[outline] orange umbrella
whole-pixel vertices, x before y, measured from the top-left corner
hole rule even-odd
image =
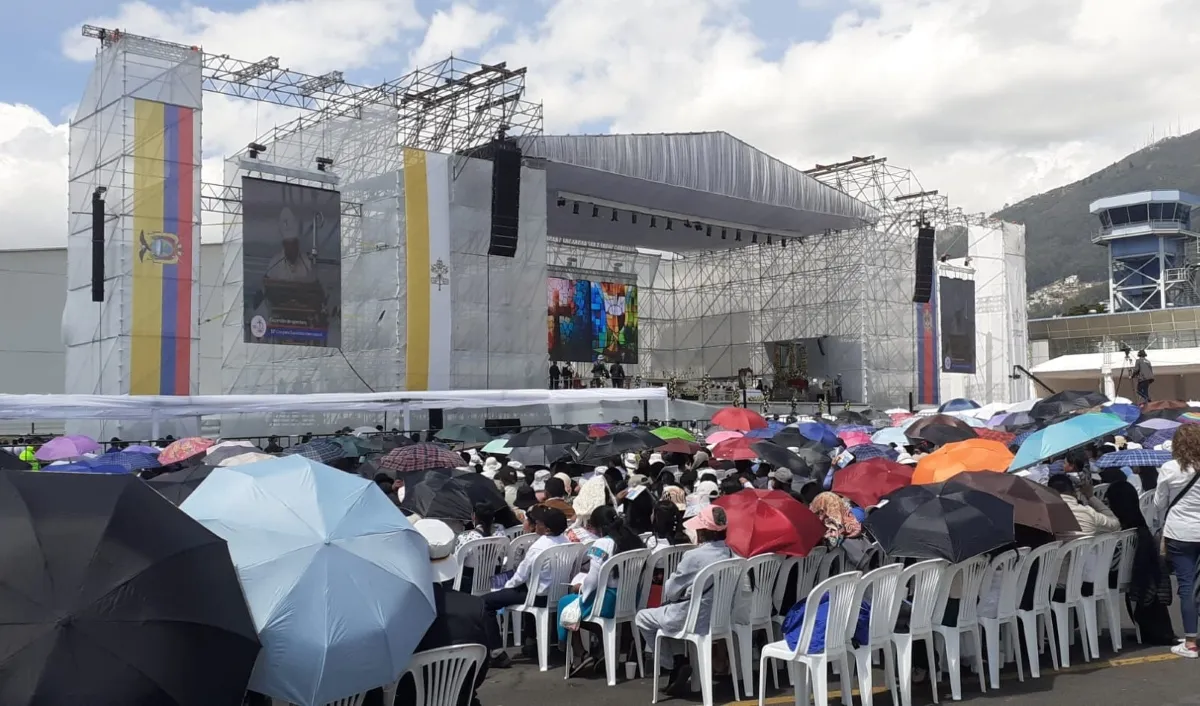
[[[1004,473],[1013,461],[1014,455],[1000,442],[979,438],[948,444],[919,460],[911,482],[915,485],[927,484],[945,481],[962,472],[990,471]]]

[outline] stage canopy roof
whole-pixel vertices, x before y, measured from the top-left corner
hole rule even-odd
[[[1080,379],[1099,378],[1105,359],[1105,353],[1086,353],[1060,356],[1034,366],[1030,371],[1033,375],[1057,378]],[[1200,373],[1200,348],[1182,348],[1178,349],[1161,349],[1147,351],[1156,375],[1187,375]],[[1119,374],[1121,367],[1128,365],[1120,354],[1110,354],[1110,362],[1113,367],[1113,377]]]
[[[750,244],[751,231],[794,236],[817,235],[829,230],[850,230],[878,217],[874,208],[723,132],[700,133],[539,136],[521,142],[526,156],[546,160],[549,235],[553,236],[670,251],[731,248]],[[654,229],[645,214],[661,214]],[[665,216],[676,215],[671,230],[666,230]],[[632,223],[630,211],[643,213],[637,224]],[[594,218],[589,204],[598,204],[602,211]],[[745,230],[743,241],[735,241],[734,230]],[[722,226],[728,229],[726,240],[718,237]],[[586,204],[574,214],[574,201]]]

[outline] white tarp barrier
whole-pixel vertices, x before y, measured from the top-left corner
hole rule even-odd
[[[343,393],[279,395],[154,396],[94,395],[0,395],[0,418],[33,419],[98,419],[153,420],[221,414],[298,412],[376,412],[433,409],[477,409],[493,407],[517,407],[533,405],[562,405],[653,400],[667,401],[666,388],[648,388],[626,389],[598,388],[574,390],[464,390],[353,394]]]

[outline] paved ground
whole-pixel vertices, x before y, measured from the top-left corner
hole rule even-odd
[[[1071,668],[1055,673],[1043,655],[1041,679],[1018,682],[1014,668],[1002,673],[1000,690],[980,694],[977,678],[964,674],[963,704],[1019,703],[1026,706],[1200,706],[1200,663],[1176,658],[1163,647],[1139,647],[1129,632],[1122,653],[1114,656],[1106,634],[1101,634],[1101,661],[1083,664],[1081,653],[1073,655]],[[603,677],[564,680],[561,657],[552,661],[551,670],[539,673],[536,662],[517,657],[511,670],[494,670],[479,695],[484,706],[630,706],[650,703],[652,686],[649,679],[626,682],[621,674],[617,686],[607,687]],[[718,679],[715,703],[732,704],[733,695],[728,678]],[[921,705],[932,703],[928,683],[914,686],[914,704]],[[767,704],[792,704],[792,692],[768,692]],[[893,706],[887,691],[873,697],[877,706]],[[663,697],[659,703],[674,704],[700,703],[698,694],[690,701]],[[949,702],[949,683],[943,680],[938,688],[942,703]],[[833,694],[831,704],[840,704],[840,694]],[[757,703],[757,699],[741,702],[747,706]],[[882,683],[881,675],[877,675],[876,684]]]

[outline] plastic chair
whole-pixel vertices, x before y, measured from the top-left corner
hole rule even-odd
[[[1080,537],[1065,543],[1059,554],[1060,569],[1056,576],[1061,575],[1063,566],[1065,566],[1066,578],[1063,601],[1051,600],[1050,605],[1059,647],[1060,663],[1064,669],[1070,666],[1070,646],[1073,641],[1072,610],[1084,636],[1085,643],[1083,652],[1085,661],[1091,661],[1091,655],[1098,652],[1098,648],[1093,645],[1099,641],[1094,629],[1094,622],[1089,627],[1082,595],[1082,588],[1087,560],[1092,554],[1094,543],[1093,537]]]
[[[839,547],[832,549],[828,549],[821,558],[815,576],[815,584],[826,580],[843,572],[846,561],[845,553],[843,549]]]
[[[639,632],[633,625],[638,607],[638,592],[644,565],[652,550],[643,549],[624,552],[611,557],[603,566],[598,578],[597,591],[601,593],[593,604],[593,616],[584,618],[581,622],[594,624],[600,627],[604,651],[607,682],[610,687],[616,685],[617,665],[617,638],[620,625],[626,623],[630,625],[640,675],[644,675],[642,652]],[[607,587],[614,572],[617,576],[617,593],[613,617],[605,618],[598,615],[603,599],[602,593]],[[565,673],[564,678],[569,678],[573,653],[572,640],[567,640]]]
[[[933,632],[941,637],[944,646],[945,664],[950,677],[952,700],[959,701],[962,697],[962,685],[960,663],[961,639],[964,634],[971,636],[975,664],[982,692],[986,692],[985,675],[983,661],[983,647],[978,616],[978,605],[982,582],[989,566],[989,559],[984,554],[953,565],[947,569],[940,584],[937,605],[934,612]],[[957,616],[953,626],[940,622],[946,611],[952,590],[957,582],[960,587]],[[933,679],[940,679],[940,670],[933,669]]]
[[[459,569],[454,581],[454,590],[461,591],[463,568],[469,565],[473,572],[472,584],[468,592],[477,597],[492,591],[492,580],[506,559],[510,544],[510,539],[502,537],[488,537],[468,541],[455,552],[459,565]]]
[[[1125,604],[1132,619],[1133,611],[1128,602],[1128,594],[1131,589],[1133,572],[1137,549],[1138,535],[1136,528],[1119,532],[1120,539],[1118,544],[1117,571],[1116,585],[1109,589],[1116,594],[1119,600]],[[1140,627],[1134,619],[1135,636],[1139,644],[1143,644]]]
[[[1095,497],[1103,501],[1110,485],[1106,483],[1104,484],[1098,484],[1093,487],[1093,493]]]
[[[405,674],[412,674],[416,695],[414,706],[457,706],[459,698],[467,679],[472,680],[470,689],[473,696],[476,676],[487,654],[487,647],[477,644],[468,644],[440,648],[414,653]],[[392,701],[385,697],[385,705],[394,703],[395,687],[391,692]]]
[[[1155,491],[1143,491],[1139,496],[1139,506],[1148,528],[1152,536],[1157,536],[1158,532],[1162,529],[1163,521],[1158,508],[1155,503]]]
[[[776,554],[765,554],[752,557],[746,561],[745,575],[749,577],[752,590],[749,599],[750,610],[745,623],[734,622],[732,626],[738,648],[745,696],[749,698],[753,696],[753,658],[752,654],[753,634],[757,631],[764,631],[767,636],[767,642],[774,640],[773,599],[778,576],[783,564],[783,557]]]
[[[686,552],[695,548],[695,545],[678,545],[659,550],[651,550],[651,554],[644,564],[639,586],[638,608],[642,609],[647,607],[654,574],[658,570],[662,570],[664,579],[673,573]]]
[[[1031,677],[1040,678],[1040,653],[1043,636],[1048,642],[1054,671],[1060,669],[1057,645],[1054,633],[1050,600],[1060,572],[1062,543],[1055,541],[1034,549],[1022,556],[1018,571],[1017,587],[1018,595],[1018,616],[1025,639]],[[1030,576],[1035,566],[1037,570],[1031,606],[1029,610],[1020,609],[1020,601]]]
[[[515,639],[519,646],[522,642],[522,625],[518,614],[525,613],[532,615],[535,621],[539,665],[540,671],[548,671],[550,619],[557,613],[558,602],[566,593],[571,579],[578,571],[586,550],[582,544],[567,543],[550,547],[539,554],[531,568],[528,592],[524,603],[506,608],[505,614],[512,620]],[[541,607],[534,605],[539,597],[537,590],[543,569],[550,571],[549,587],[545,595],[546,605]]]
[[[357,694],[327,703],[323,706],[361,706],[366,696],[366,692]],[[293,706],[288,702],[272,698],[271,701],[272,706]],[[394,699],[394,687],[391,694]],[[386,696],[385,697],[385,703],[389,703]]]
[[[814,547],[806,557],[794,557],[785,559],[778,574],[773,599],[775,614],[772,619],[777,627],[775,636],[782,640],[782,625],[791,606],[782,605],[790,583],[794,588],[794,600],[801,600],[817,585],[817,574],[822,561],[828,550],[823,546]],[[777,680],[774,686],[778,687]],[[794,572],[795,578],[791,578]]]
[[[667,634],[660,630],[656,632],[653,659],[653,690],[652,703],[657,703],[659,691],[659,650],[662,639],[674,639],[686,641],[694,646],[697,658],[694,664],[695,675],[699,678],[704,706],[713,706],[712,646],[714,639],[724,639],[730,657],[736,654],[733,643],[732,620],[734,601],[742,581],[744,559],[732,558],[713,563],[699,572],[693,581],[690,595],[688,611],[683,627],[679,632]],[[707,631],[699,632],[700,614],[706,592],[710,599]],[[740,700],[736,659],[730,659],[735,700]]]
[[[512,539],[523,536],[527,534],[532,534],[527,531],[523,525],[515,525],[504,530],[503,535],[511,540]]]
[[[1104,605],[1106,622],[1113,650],[1118,653],[1122,648],[1120,613],[1120,596],[1109,584],[1110,573],[1116,562],[1115,556],[1122,541],[1122,533],[1107,533],[1093,537],[1093,553],[1090,563],[1085,564],[1085,580],[1091,582],[1093,588],[1092,595],[1082,597],[1089,634],[1096,634],[1096,639],[1091,642],[1093,659],[1099,659],[1099,636],[1098,615],[1100,603]]]
[[[1022,596],[1023,584],[1019,584],[1021,556],[1017,550],[1009,550],[998,555],[992,560],[981,586],[981,607],[979,621],[983,631],[986,645],[989,671],[990,687],[994,690],[999,688],[1000,665],[1006,661],[1007,649],[1002,656],[1002,642],[1015,654],[1019,681],[1024,681],[1024,671],[1020,654],[1020,635],[1018,613]],[[983,586],[988,587],[997,597],[995,604],[995,615],[985,615],[983,608]]]
[[[934,703],[938,703],[933,623],[942,577],[951,564],[943,559],[931,559],[914,564],[904,569],[899,578],[897,596],[892,606],[892,614],[888,620],[896,626],[901,606],[909,592],[908,587],[912,584],[912,599],[907,633],[893,632],[890,639],[897,652],[899,685],[902,706],[912,706],[912,656],[916,641],[924,641],[930,669],[929,681],[932,689]]]
[[[865,552],[860,562],[862,571],[868,572],[883,566],[889,562],[886,554],[882,547],[877,543],[872,543]]]
[[[795,649],[789,647],[785,639],[763,646],[760,658],[759,705],[764,706],[768,660],[774,659],[786,662],[796,684],[795,699],[797,703],[807,703],[811,680],[811,690],[816,706],[829,706],[828,667],[835,663],[841,665],[842,703],[849,705],[852,699],[850,683],[854,672],[848,657],[852,643],[853,625],[857,618],[865,585],[860,581],[862,574],[856,571],[841,574],[822,581],[807,595],[805,616]],[[828,595],[823,651],[810,653],[819,611],[815,609]]]
[[[514,570],[524,557],[534,542],[538,539],[538,535],[533,533],[526,533],[518,536],[510,540],[505,566],[506,570]]]
[[[897,693],[895,661],[891,638],[895,630],[893,604],[899,599],[898,588],[903,568],[900,564],[887,564],[864,575],[861,580],[863,587],[862,599],[870,603],[869,626],[869,639],[867,643],[852,649],[856,664],[860,696],[863,706],[873,706],[873,683],[872,656],[877,651],[882,652],[885,679],[894,704],[899,704]],[[852,617],[851,628],[856,625]]]

